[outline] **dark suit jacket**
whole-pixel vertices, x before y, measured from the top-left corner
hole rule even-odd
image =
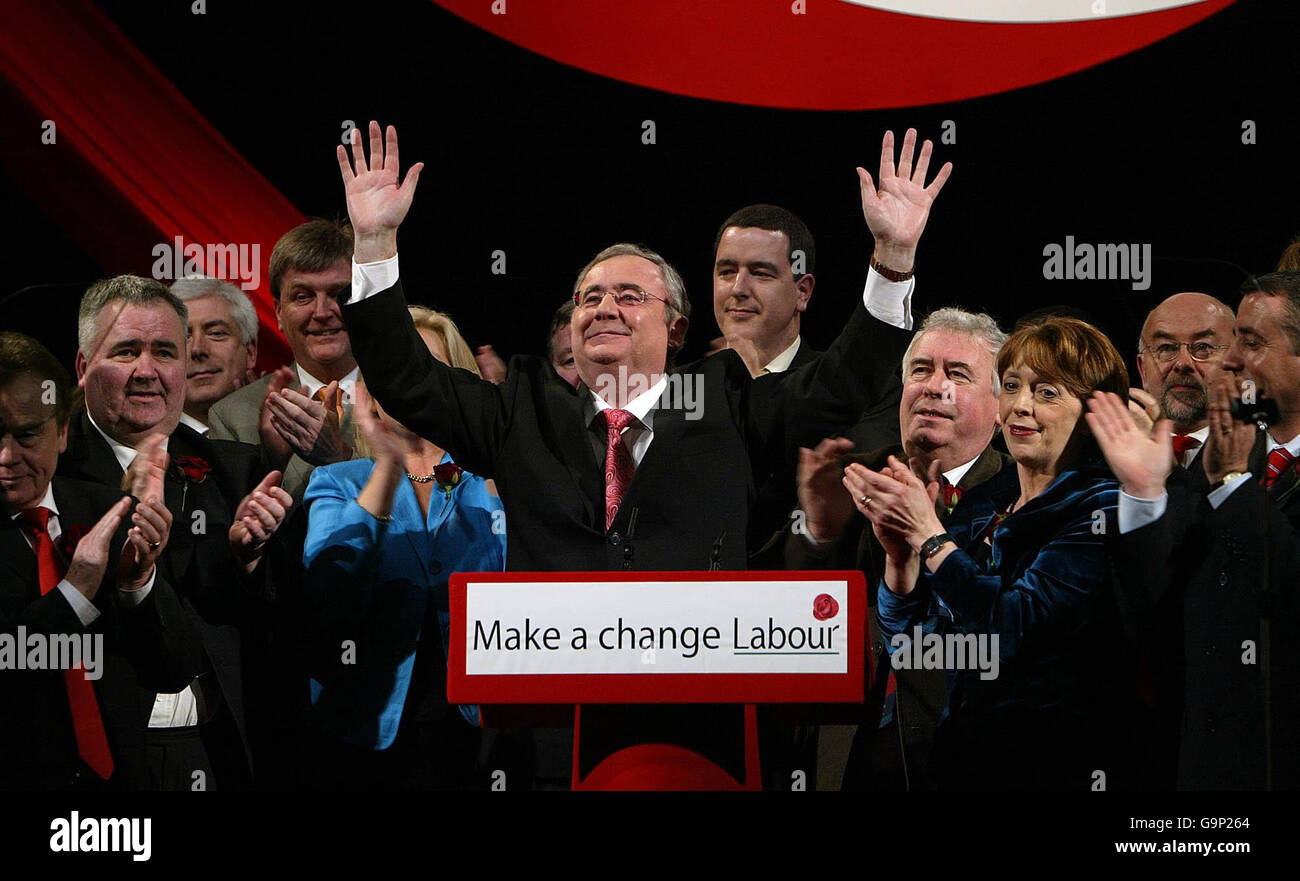
[[[799,369],[754,380],[737,354],[727,350],[681,370],[674,380],[694,382],[701,406],[696,413],[662,405],[653,419],[654,440],[637,469],[610,529],[605,529],[603,463],[583,415],[589,392],[563,383],[540,357],[516,357],[500,387],[435,361],[413,327],[399,283],[391,289],[343,307],[355,357],[373,395],[392,417],[445,449],[467,470],[496,480],[507,516],[507,569],[516,571],[689,570],[746,570],[750,516],[761,481],[793,462],[802,439],[840,431],[888,394],[891,375],[911,336],[874,318],[859,301],[842,334],[825,354]],[[686,745],[707,755],[735,757],[740,725],[725,721],[714,724],[685,721],[685,714],[588,707],[584,712],[584,771],[588,759],[636,742],[636,732],[689,733],[696,738]],[[621,716],[620,735],[586,751],[596,731],[611,732],[613,715]],[[698,742],[699,737],[728,741],[717,745]]]
[[[909,340],[909,333],[872,318],[859,302],[842,335],[827,353],[804,368],[753,380],[738,355],[727,350],[682,371],[697,386],[702,405],[694,415],[679,407],[658,409],[654,418],[654,440],[634,475],[611,529],[605,530],[603,462],[597,458],[582,412],[588,393],[584,386],[574,390],[548,370],[543,358],[515,357],[506,381],[500,387],[435,361],[412,326],[399,283],[392,289],[344,307],[344,318],[353,332],[353,349],[371,392],[396,420],[448,450],[465,469],[496,480],[506,509],[509,540],[508,570],[599,570],[746,569],[746,539],[757,483],[793,459],[802,437],[849,424],[887,393],[891,370]]]
[[[750,567],[756,569],[785,569],[785,540],[789,532],[791,511],[798,505],[795,485],[797,458],[781,464],[781,468],[761,481],[756,505],[751,515],[750,544],[752,549]],[[846,426],[842,433],[854,442],[855,448],[861,450],[874,450],[898,444],[898,409],[902,386],[895,371],[888,375],[888,386],[880,400],[872,405],[851,426]],[[802,342],[788,370],[796,370],[814,362],[823,353]],[[807,426],[799,439],[800,445],[812,448],[826,436],[816,435],[812,426]]]
[[[142,736],[147,717],[139,718],[134,694],[142,684],[160,691],[179,691],[198,671],[201,661],[194,629],[162,571],[157,572],[149,595],[134,608],[119,600],[116,582],[117,561],[131,520],[126,516],[110,544],[111,558],[93,603],[101,614],[87,629],[57,589],[41,596],[37,559],[21,530],[5,515],[0,526],[0,632],[15,636],[20,625],[30,634],[91,634],[103,636],[102,677],[92,681],[116,768],[143,751]],[[0,788],[75,788],[99,785],[99,777],[84,765],[78,754],[64,678],[61,672],[2,670],[0,682]],[[74,527],[92,527],[122,495],[105,487],[56,476],[51,482],[63,532],[55,551],[64,557],[62,546]],[[110,785],[123,785],[125,775],[116,771]]]
[[[1196,457],[1190,474],[1177,468],[1167,481],[1168,507],[1159,520],[1112,540],[1119,611],[1132,638],[1152,653],[1161,671],[1174,670],[1181,681],[1182,706],[1177,784],[1182,789],[1262,789],[1265,785],[1264,736],[1265,729],[1262,619],[1267,618],[1270,649],[1274,788],[1300,788],[1300,590],[1300,481],[1294,468],[1285,472],[1266,493],[1254,480],[1240,486],[1215,510],[1208,502],[1209,485]],[[1262,434],[1252,459],[1252,474],[1264,474],[1264,446]]]
[[[204,654],[204,675],[213,677],[238,730],[251,770],[251,753],[245,709],[244,668],[245,641],[240,632],[256,628],[269,601],[265,562],[249,577],[229,549],[228,534],[237,505],[261,478],[258,449],[243,443],[208,439],[181,424],[169,438],[169,456],[198,456],[213,466],[210,474],[199,482],[184,479],[170,469],[165,482],[165,501],[174,518],[171,535],[160,562],[160,570],[175,589],[200,638]],[[109,445],[81,411],[71,419],[67,451],[61,456],[57,472],[111,487],[119,487],[123,472]],[[137,690],[138,711],[147,724],[156,690],[142,687]]]

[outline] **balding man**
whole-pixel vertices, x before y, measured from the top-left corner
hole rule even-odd
[[[1216,298],[1204,293],[1185,292],[1175,294],[1162,301],[1148,316],[1142,328],[1137,362],[1144,390],[1159,403],[1161,414],[1173,423],[1175,458],[1180,466],[1200,472],[1199,465],[1193,465],[1208,433],[1208,391],[1221,376],[1223,355],[1232,342],[1235,317],[1231,309]]]

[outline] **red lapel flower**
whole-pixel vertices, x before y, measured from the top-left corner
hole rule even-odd
[[[438,465],[434,469],[433,476],[438,485],[449,494],[462,479],[462,469],[452,461]]]
[[[212,468],[208,461],[200,457],[194,456],[177,456],[172,459],[169,470],[177,477],[196,483],[202,483],[211,472]]]
[[[59,539],[59,548],[64,560],[70,561],[80,540],[90,532],[91,527],[79,524],[69,524],[64,526]]]

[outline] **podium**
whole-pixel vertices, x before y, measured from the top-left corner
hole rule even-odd
[[[774,572],[624,572],[462,573],[451,576],[448,701],[509,710],[516,717],[558,705],[574,705],[573,789],[761,789],[756,704],[850,705],[863,702],[870,640],[864,576],[858,571]]]

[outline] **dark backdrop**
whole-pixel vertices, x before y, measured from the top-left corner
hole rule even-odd
[[[1243,2],[1143,51],[1066,78],[1005,94],[953,104],[869,112],[778,111],[678,97],[606,80],[531,54],[473,27],[425,0],[361,4],[209,2],[205,16],[192,15],[189,4],[124,2],[100,4],[120,27],[267,178],[308,215],[346,215],[333,150],[347,120],[397,124],[405,164],[420,159],[428,165],[400,243],[408,296],[452,312],[472,344],[492,343],[505,353],[540,350],[548,314],[571,289],[574,273],[599,248],[618,240],[644,241],[681,268],[697,310],[687,352],[696,352],[717,332],[710,304],[711,243],[719,221],[740,205],[766,200],[803,215],[818,239],[817,285],[804,333],[818,347],[830,341],[860,290],[871,241],[861,214],[854,165],[876,172],[881,132],[913,125],[938,142],[943,120],[956,122],[956,144],[936,146],[936,159],[955,162],[955,174],[937,203],[918,258],[921,308],[953,303],[993,312],[1010,325],[1019,314],[1053,303],[1086,309],[1129,353],[1143,312],[1166,294],[1193,287],[1230,299],[1247,271],[1270,271],[1284,245],[1299,231],[1295,36],[1300,15],[1291,3]],[[35,283],[67,283],[9,298],[4,324],[30,330],[70,358],[76,298],[88,280],[108,273],[150,271],[149,254],[122,254],[116,266],[94,267],[9,179],[20,170],[7,161],[0,189],[9,216],[10,270],[4,294]],[[1042,248],[1070,234],[1078,241],[1151,243],[1155,258],[1152,288],[1138,293],[1126,282],[1044,280]],[[491,274],[492,251],[506,252],[507,274]],[[657,144],[642,144],[642,121],[655,121]],[[1256,122],[1257,144],[1242,144],[1242,122]],[[718,34],[718,52],[747,51]],[[150,138],[148,131],[123,131],[122,137]]]

